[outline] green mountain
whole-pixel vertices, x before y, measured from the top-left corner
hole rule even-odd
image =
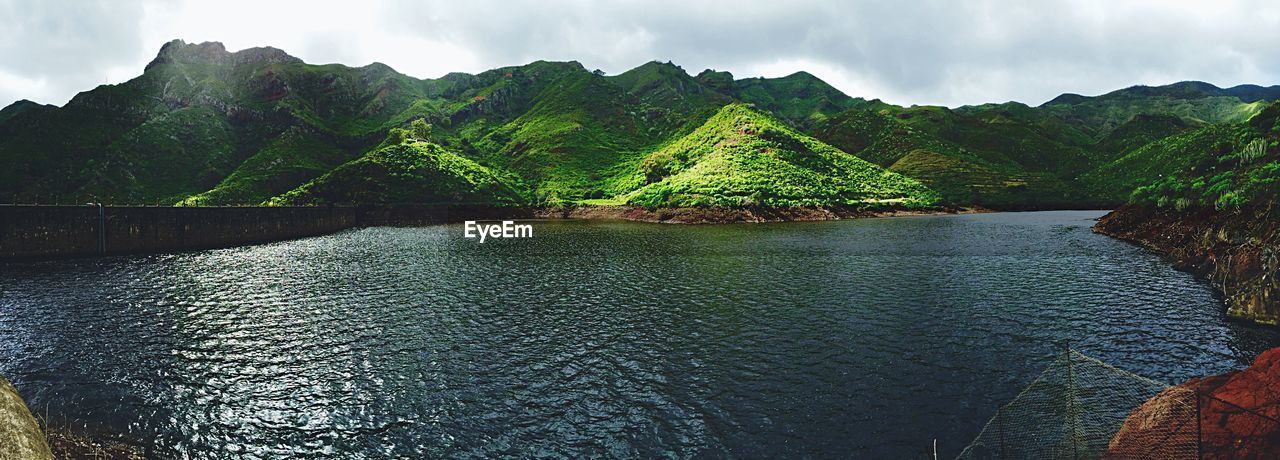
[[[883,108],[878,113],[854,108],[816,124],[811,133],[816,137],[861,158],[918,180],[942,194],[945,200],[953,204],[976,205],[1002,209],[1020,209],[1044,207],[1069,207],[1084,200],[1073,195],[1068,178],[1087,163],[1082,150],[1066,146],[1038,134],[1036,127],[983,113],[968,115],[940,107]],[[1035,162],[1045,155],[1056,161]],[[1071,161],[1069,168],[1055,165],[1066,161]]]
[[[416,79],[377,63],[362,67],[307,64],[274,47],[229,52],[219,43],[190,44],[176,40],[166,44],[138,78],[80,93],[61,108],[20,100],[0,112],[0,201],[81,203],[86,202],[210,205],[343,202],[422,203],[457,200],[516,205],[629,202],[649,206],[701,204],[838,204],[892,202],[977,205],[1000,209],[1057,208],[1119,204],[1139,187],[1202,162],[1247,140],[1242,125],[1280,95],[1280,87],[1241,86],[1224,89],[1193,81],[1158,87],[1133,87],[1094,97],[1065,94],[1037,108],[1014,102],[961,107],[901,106],[847,96],[809,73],[799,72],[785,77],[736,79],[728,72],[707,70],[694,75],[671,63],[650,62],[615,76],[589,71],[577,62],[536,62],[473,74],[453,73],[437,79]],[[387,145],[388,137],[415,124],[431,128],[417,139],[432,147]],[[461,186],[456,196],[422,182]],[[483,178],[484,187],[472,190],[462,178]]]
[[[1171,115],[1201,123],[1236,123],[1245,121],[1258,112],[1270,102],[1280,99],[1280,86],[1265,88],[1252,85],[1246,85],[1225,89],[1203,82],[1182,82],[1163,86],[1136,86],[1093,97],[1065,94],[1046,102],[1041,108],[1090,134],[1097,139],[1136,116],[1142,114],[1160,114]]]
[[[56,109],[56,106],[48,105],[43,105],[27,100],[20,100],[0,110],[0,124],[19,114],[30,111],[39,111],[52,109]]]
[[[1171,136],[1189,131],[1203,125],[1174,115],[1160,114],[1139,114],[1114,129],[1097,142],[1094,149],[1099,158],[1105,161],[1113,160],[1123,154],[1141,147],[1149,143]]]
[[[623,196],[627,203],[652,207],[669,206],[728,206],[751,205],[776,206],[901,204],[910,207],[935,205],[941,197],[917,181],[889,171],[800,133],[760,111],[743,104],[733,104],[723,108],[694,131],[646,157],[632,177],[639,188]]]
[[[462,204],[517,205],[527,203],[512,179],[502,177],[476,162],[448,151],[439,145],[415,139],[406,140],[372,151],[266,203],[272,205],[374,204],[379,205],[408,204]]]
[[[1133,151],[1099,170],[1091,179],[1097,182],[1124,180],[1123,188],[1134,189],[1131,198],[1133,202],[1181,210],[1194,207],[1230,210],[1253,207],[1271,208],[1280,194],[1280,113],[1280,102],[1269,106],[1245,123],[1208,126],[1191,132],[1159,140]]]
[[[864,100],[853,98],[828,85],[813,75],[803,71],[779,78],[753,78],[734,81],[730,94],[739,100],[753,104],[774,114],[791,125],[803,128],[837,113],[853,107],[863,107],[873,104]]]

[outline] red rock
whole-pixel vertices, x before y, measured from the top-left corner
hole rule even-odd
[[[1280,347],[1263,352],[1248,369],[1210,377],[1194,379],[1163,391],[1134,410],[1111,441],[1103,458],[1195,458],[1199,455],[1206,459],[1280,459]],[[1197,395],[1199,395],[1199,424],[1196,423]]]

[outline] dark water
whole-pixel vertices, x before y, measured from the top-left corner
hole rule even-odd
[[[936,437],[942,459],[956,454],[995,410],[1037,374],[1064,338],[1082,351],[1138,374],[1168,382],[1241,367],[1261,350],[1280,345],[1280,331],[1228,322],[1210,287],[1138,248],[1089,232],[1095,212],[1048,212],[731,226],[666,226],[633,223],[536,222],[533,240],[464,241],[460,226],[366,229],[291,242],[184,254],[0,265],[0,373],[13,379],[36,412],[84,431],[124,433],[159,456],[344,458],[542,456],[906,457],[926,453]]]

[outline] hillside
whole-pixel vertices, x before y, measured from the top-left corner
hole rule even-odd
[[[1236,123],[1245,121],[1260,111],[1270,102],[1280,99],[1280,86],[1265,88],[1253,85],[1245,85],[1224,89],[1204,82],[1181,82],[1174,84],[1154,87],[1148,86],[1136,86],[1093,97],[1088,97],[1072,94],[1064,94],[1045,103],[1040,108],[1091,134],[1094,139],[1099,139],[1115,128],[1140,114],[1160,114],[1171,115],[1201,123]]]
[[[690,139],[727,105],[747,108],[796,139],[814,138],[849,155],[924,183],[949,204],[1008,209],[1063,208],[1119,204],[1137,187],[1201,161],[1202,153],[1239,140],[1238,126],[1280,94],[1280,87],[1242,86],[1224,89],[1195,81],[1156,87],[1133,87],[1094,97],[1065,94],[1037,108],[1014,102],[950,108],[927,106],[902,107],[846,95],[805,71],[783,77],[735,79],[729,72],[706,70],[693,75],[673,63],[650,62],[614,76],[588,70],[576,62],[535,62],[472,74],[452,73],[437,79],[416,79],[377,63],[361,67],[307,64],[283,51],[267,47],[230,52],[217,42],[191,44],[176,40],[165,44],[138,78],[82,92],[61,108],[22,100],[0,110],[0,196],[11,202],[219,205],[255,205],[294,190],[378,149],[389,133],[418,121],[431,125],[430,142],[499,176],[518,181],[518,194],[534,206],[629,200],[654,204],[658,189],[720,203],[740,200],[738,184],[712,190],[718,197],[693,192],[693,178],[674,173],[662,186],[638,178],[640,169],[695,142]],[[732,176],[750,177],[751,186],[792,177],[796,158],[773,160],[733,155]],[[813,183],[835,188],[828,192],[800,186],[810,197],[788,192],[775,198],[777,203],[848,202],[855,187],[832,179],[851,172],[842,170]],[[784,168],[776,173],[757,169],[765,166]]]
[[[946,201],[954,204],[975,205],[999,209],[1024,209],[1044,207],[1069,207],[1082,200],[1073,196],[1069,184],[1054,174],[1030,170],[1012,158],[1024,158],[1011,150],[1019,147],[1015,144],[1000,144],[994,149],[982,150],[988,144],[979,140],[985,137],[998,142],[999,131],[979,121],[971,121],[942,107],[915,107],[910,109],[872,111],[852,109],[817,123],[811,133],[815,137],[863,159],[915,179],[941,194]]]
[[[1195,208],[1212,208],[1223,210],[1272,207],[1280,193],[1280,130],[1280,102],[1270,106],[1246,123],[1235,125],[1220,125],[1201,129],[1186,135],[1176,136],[1152,143],[1118,160],[1105,171],[1146,166],[1144,179],[1132,194],[1132,202],[1156,207]]]
[[[732,102],[739,86],[731,80],[721,89],[701,82],[672,64],[650,63],[616,76],[598,75],[573,62],[539,62],[473,74],[453,73],[436,80],[420,80],[400,74],[380,63],[354,69],[343,65],[309,65],[273,47],[230,52],[217,42],[190,44],[177,40],[165,44],[141,76],[117,85],[104,85],[79,95],[62,108],[21,101],[0,111],[0,163],[0,196],[16,202],[87,202],[213,205],[256,204],[297,187],[370,150],[392,129],[421,118],[435,127],[434,141],[471,160],[519,175],[539,202],[560,203],[606,196],[613,175],[647,153],[698,126],[719,107]],[[789,78],[775,86],[770,78],[751,82],[753,97],[803,102],[804,110],[821,111],[830,101],[850,99],[814,77]],[[776,96],[767,88],[779,86]]]
[[[501,177],[483,166],[448,151],[439,145],[415,139],[407,140],[375,150],[355,160],[341,165],[318,178],[268,201],[268,205],[319,205],[338,204],[342,205],[365,204],[385,205],[404,204],[475,204],[511,206],[528,203],[518,192],[519,187],[508,178]]]
[[[725,107],[692,132],[646,157],[632,177],[639,188],[623,196],[626,203],[651,207],[670,206],[798,206],[898,204],[909,207],[933,205],[941,199],[938,195],[916,181],[886,170],[800,133],[763,113],[742,104],[734,104]]]
[[[1116,159],[1103,165],[1081,177],[1082,186],[1095,195],[1123,203],[1135,189],[1157,182],[1182,181],[1188,174],[1197,175],[1218,168],[1219,158],[1229,155],[1249,142],[1253,135],[1247,127],[1241,125],[1224,124],[1207,126],[1196,130],[1159,139],[1128,152]]]
[[[1119,156],[1155,141],[1192,130],[1203,125],[1174,115],[1158,114],[1139,114],[1114,129],[1096,143],[1094,150],[1100,160],[1107,161],[1113,160]]]
[[[1280,280],[1274,276],[1280,266],[1273,251],[1280,243],[1280,133],[1280,102],[1269,106],[1246,123],[1210,127],[1155,142],[1120,159],[1126,164],[1114,166],[1108,171],[1145,164],[1146,179],[1131,196],[1130,203],[1108,215],[1095,227],[1100,232],[1138,242],[1167,254],[1178,265],[1206,276],[1224,295],[1230,316],[1271,324],[1280,324],[1280,308],[1274,300],[1280,297]]]

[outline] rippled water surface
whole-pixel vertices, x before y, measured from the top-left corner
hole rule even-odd
[[[123,433],[158,456],[250,457],[733,456],[902,457],[926,453],[936,437],[942,459],[958,453],[995,410],[1037,374],[1062,341],[1120,367],[1167,383],[1241,367],[1260,351],[1280,344],[1277,331],[1228,322],[1212,289],[1142,249],[1088,231],[1098,212],[1044,212],[731,226],[671,226],[617,222],[536,222],[534,239],[465,241],[461,226],[362,229],[298,241],[192,253],[0,265],[0,373],[14,381],[35,411],[86,432]]]

